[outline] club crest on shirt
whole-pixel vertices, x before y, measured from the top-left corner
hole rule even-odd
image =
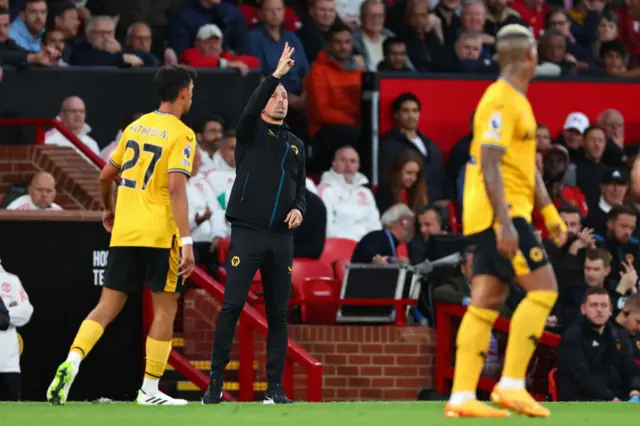
[[[291,150],[297,155],[299,154],[299,150],[297,146],[293,145],[291,145]]]
[[[5,283],[2,284],[2,291],[6,293],[10,293],[11,289],[11,285],[10,284],[5,282]]]
[[[240,263],[240,259],[239,256],[233,256],[233,258],[231,260],[231,264],[233,267],[237,267]]]
[[[185,159],[189,160],[191,156],[191,147],[192,146],[188,145],[184,147],[183,154],[185,158]]]

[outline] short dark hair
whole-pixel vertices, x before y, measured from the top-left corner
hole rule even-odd
[[[546,14],[544,17],[544,25],[546,29],[550,24],[551,17],[557,14],[562,14],[566,17],[569,22],[571,22],[571,17],[568,12],[564,7],[557,6],[553,6]]]
[[[625,312],[631,313],[640,312],[640,293],[637,293],[630,296],[625,303],[622,310]]]
[[[226,125],[226,121],[222,115],[215,113],[211,113],[200,116],[197,120],[193,128],[195,133],[201,133],[205,131],[206,125],[210,122],[214,122],[219,123],[222,127],[224,129]]]
[[[607,41],[602,43],[600,47],[599,54],[601,58],[607,55],[608,53],[613,52],[617,53],[624,58],[626,56],[626,52],[624,46],[621,41],[617,40]]]
[[[568,214],[577,213],[581,215],[581,214],[580,210],[574,205],[571,204],[567,202],[564,202],[558,209],[559,214],[560,213],[570,213]]]
[[[229,129],[224,132],[223,139],[225,139],[235,137],[237,136],[236,131],[235,129]]]
[[[418,216],[422,215],[429,211],[434,211],[438,219],[439,224],[443,230],[447,229],[449,217],[448,219],[448,213],[445,207],[436,203],[432,203],[422,207],[418,211]]]
[[[48,5],[46,0],[26,0],[26,1],[24,5],[24,9],[22,10],[26,10],[27,6],[27,5],[31,4],[38,3],[42,2]]]
[[[158,93],[162,102],[172,102],[177,99],[181,90],[188,87],[190,83],[196,79],[197,75],[196,71],[192,68],[184,65],[165,65],[158,70],[155,78],[155,82]]]
[[[405,42],[401,38],[396,36],[392,36],[385,39],[382,46],[383,46],[383,54],[386,55],[392,45],[401,44],[405,45]]]
[[[609,296],[608,292],[605,288],[598,286],[595,287],[591,287],[587,289],[583,296],[582,303],[583,304],[585,304],[590,296],[595,295],[605,295]]]
[[[586,255],[586,259],[593,261],[598,260],[602,260],[605,268],[610,267],[611,263],[611,258],[610,254],[606,249],[600,248],[592,248],[587,251]]]
[[[417,103],[419,111],[421,108],[421,103],[418,97],[414,93],[406,92],[408,93],[403,93],[398,96],[393,102],[392,107],[393,113],[398,112],[404,103],[408,101],[413,101]]]
[[[632,207],[622,204],[624,205],[619,205],[615,206],[608,212],[607,216],[607,220],[613,220],[617,219],[621,215],[628,215],[632,216],[637,217],[638,212]]]
[[[0,5],[0,15],[10,14],[9,9],[3,5]]]
[[[583,138],[586,138],[587,135],[592,132],[596,130],[599,130],[603,132],[606,139],[606,133],[605,129],[601,126],[596,124],[592,125],[590,125],[583,133]]]
[[[340,33],[344,32],[348,32],[352,34],[352,29],[341,21],[337,20],[331,26],[328,31],[327,40],[331,40],[334,35]]]
[[[548,29],[550,30],[545,30],[545,31],[541,38],[545,40],[546,40],[552,37],[561,37],[566,40],[566,36],[563,33],[558,30],[554,29]]]

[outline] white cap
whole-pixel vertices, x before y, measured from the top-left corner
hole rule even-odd
[[[574,129],[578,131],[583,134],[590,124],[588,117],[584,113],[580,112],[571,112],[567,117],[563,129],[565,130]]]
[[[211,38],[217,38],[222,39],[222,32],[218,26],[214,24],[207,24],[200,27],[198,31],[196,36],[196,40],[205,40]]]

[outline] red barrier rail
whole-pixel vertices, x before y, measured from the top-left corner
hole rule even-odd
[[[267,336],[267,323],[263,316],[246,304],[240,316],[239,329],[240,333],[240,346],[239,401],[253,401],[253,389],[254,331],[265,337]],[[307,400],[311,402],[320,402],[322,398],[322,364],[289,338],[287,350],[287,364],[283,386],[289,395],[293,398],[293,370],[292,365],[294,361],[306,368],[308,376],[307,384],[308,388]],[[57,119],[45,118],[4,118],[0,120],[0,125],[13,126],[34,126],[36,130],[36,144],[44,144],[46,127],[54,127],[95,164],[98,168],[102,169],[106,163],[83,143],[76,135]],[[192,365],[180,354],[173,350],[170,355],[169,362],[173,367],[202,390],[206,390],[209,381],[208,377]],[[223,301],[224,288],[197,266],[190,279],[218,301]],[[145,337],[153,319],[153,309],[150,298],[150,293],[145,291],[143,301],[143,332]],[[235,400],[225,391],[224,399],[229,400]]]
[[[461,318],[465,313],[467,308],[459,305],[441,304],[436,305],[436,362],[435,387],[438,392],[445,394],[450,393],[454,372],[454,368],[452,364],[454,343],[455,340],[453,318]],[[558,346],[560,339],[559,335],[545,331],[538,342],[555,348]],[[477,388],[490,393],[497,381],[481,377]],[[494,325],[494,330],[500,331],[505,333],[509,332],[510,321],[504,318],[499,318]]]

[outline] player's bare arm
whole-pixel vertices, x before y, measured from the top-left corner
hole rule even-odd
[[[105,229],[109,232],[111,232],[113,227],[114,215],[113,193],[114,191],[113,184],[121,169],[119,169],[109,162],[107,162],[105,166],[101,171],[99,178],[99,191],[103,206],[103,215],[102,219]]]
[[[481,167],[486,191],[493,210],[500,227],[497,233],[497,242],[499,251],[510,259],[514,257],[518,249],[518,236],[510,216],[505,198],[505,194],[502,174],[500,170],[500,165],[504,152],[502,149],[489,146],[483,146],[481,152]]]
[[[549,195],[541,175],[536,169],[535,190],[535,206],[543,217],[551,238],[555,244],[561,247],[565,244],[567,237],[567,230],[566,225],[559,214]]]
[[[189,226],[188,215],[187,188],[187,176],[183,173],[175,172],[169,174],[169,192],[171,200],[171,205],[173,216],[179,231],[181,237],[187,237],[191,235]],[[184,244],[182,248],[182,252],[180,264],[180,275],[186,278],[190,275],[194,268],[194,257],[192,244]]]

